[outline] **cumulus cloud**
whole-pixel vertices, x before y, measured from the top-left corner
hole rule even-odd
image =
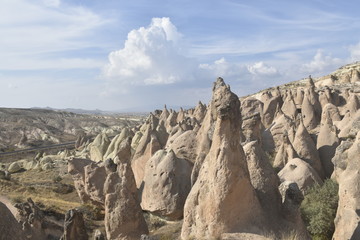
[[[344,64],[344,60],[343,60],[339,58],[335,58],[330,55],[325,55],[323,51],[324,50],[319,49],[313,58],[314,59],[310,62],[302,65],[301,70],[305,73],[314,73],[321,74],[325,72],[326,71],[332,71],[336,68]]]
[[[133,30],[129,33],[125,42],[124,48],[114,51],[109,54],[109,63],[105,66],[104,71],[105,76],[109,78],[117,81],[123,84],[141,85],[143,84],[148,85],[169,84],[192,78],[191,74],[193,66],[192,60],[184,56],[179,53],[180,43],[182,37],[175,26],[171,23],[170,18],[153,18],[149,26]]]
[[[252,74],[255,75],[269,76],[273,76],[278,74],[278,71],[275,67],[269,66],[263,62],[261,61],[259,62],[257,62],[252,65],[247,66],[248,71]]]
[[[204,63],[199,65],[200,75],[204,77],[213,77],[211,78],[218,77],[229,78],[234,79],[239,78],[245,74],[247,73],[245,66],[239,63],[229,62],[223,57],[209,64],[208,63]]]

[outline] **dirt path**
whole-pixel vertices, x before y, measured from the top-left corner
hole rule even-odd
[[[4,203],[7,207],[12,213],[16,218],[17,213],[18,213],[17,209],[16,209],[8,198],[4,196],[0,195],[0,202]]]

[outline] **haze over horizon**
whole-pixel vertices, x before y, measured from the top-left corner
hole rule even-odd
[[[277,1],[276,3],[265,1],[242,2],[233,0],[217,1],[147,1],[143,0],[128,2],[111,0],[107,1],[63,0],[4,0],[0,9],[0,107],[40,107],[115,110],[129,110],[150,111],[165,104],[175,106],[194,106],[200,100],[207,103],[210,98],[212,82],[220,75],[240,97],[265,88],[304,78],[310,74],[317,76],[328,74],[343,65],[360,60],[360,37],[356,34],[360,29],[360,20],[355,1]]]

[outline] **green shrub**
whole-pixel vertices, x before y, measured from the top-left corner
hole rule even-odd
[[[307,229],[313,237],[314,240],[321,240],[330,239],[334,232],[334,221],[338,204],[338,184],[329,179],[324,182],[323,186],[316,185],[311,188],[307,190],[303,203],[302,201],[301,210],[302,217],[306,225]]]

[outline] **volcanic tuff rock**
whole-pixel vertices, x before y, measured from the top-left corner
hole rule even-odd
[[[1,214],[0,221],[0,240],[21,240],[25,239],[25,235],[22,230],[20,223],[18,223],[16,219],[6,205],[1,202],[0,203],[0,210]]]
[[[100,161],[104,160],[103,158],[110,144],[110,141],[108,137],[105,133],[101,133],[100,135],[99,133],[91,144],[90,149],[90,159],[97,162]]]
[[[315,170],[307,163],[301,159],[299,158],[294,158],[290,160],[287,163],[284,167],[278,174],[279,177],[281,182],[288,181],[297,183],[297,184],[299,188],[303,193],[308,188],[315,184],[322,184],[322,180],[321,179]]]
[[[75,209],[71,209],[66,213],[64,223],[64,233],[60,240],[75,240],[73,239],[80,240],[88,240],[88,236],[86,232],[83,216],[81,212],[79,210]]]
[[[246,158],[250,176],[251,183],[254,188],[262,206],[265,211],[273,218],[278,217],[279,211],[280,213],[281,198],[280,194],[278,190],[278,186],[280,183],[279,179],[269,161],[265,153],[262,149],[260,144],[256,141],[252,141],[244,145],[244,150]]]
[[[322,167],[321,161],[317,150],[316,145],[305,127],[301,118],[297,129],[296,132],[293,144],[293,146],[297,153],[299,157],[305,161],[309,164],[316,170],[320,177],[324,178],[324,173]]]
[[[172,150],[159,150],[147,161],[145,168],[144,183],[142,193],[141,203],[142,209],[171,220],[181,219],[183,215],[183,209],[187,195],[190,191],[191,185],[190,181],[191,176],[192,164],[188,161],[177,157]]]
[[[140,239],[140,235],[148,233],[148,229],[141,210],[136,184],[130,163],[130,159],[119,158],[119,163],[116,172],[113,172],[107,168],[108,176],[105,185],[106,185],[105,210],[105,225],[107,237],[108,239],[121,240],[131,240]],[[128,141],[128,149],[130,150],[131,141]],[[112,184],[107,183],[111,181]]]
[[[183,239],[188,239],[192,236],[198,239],[206,239],[218,237],[223,233],[239,231],[249,229],[257,222],[261,221],[261,209],[253,187],[252,187],[244,153],[239,143],[239,134],[241,126],[240,120],[240,103],[237,96],[230,91],[230,87],[225,85],[224,81],[219,77],[213,87],[212,107],[212,111],[216,111],[216,122],[210,150],[204,161],[200,170],[199,175],[187,198],[184,209],[184,219],[181,235]]]
[[[359,131],[353,143],[349,142],[344,142],[337,148],[336,153],[332,161],[335,166],[334,176],[339,184],[339,202],[335,222],[335,232],[333,236],[333,240],[348,239],[360,239],[360,217],[359,213],[360,205],[360,157],[360,133]]]

